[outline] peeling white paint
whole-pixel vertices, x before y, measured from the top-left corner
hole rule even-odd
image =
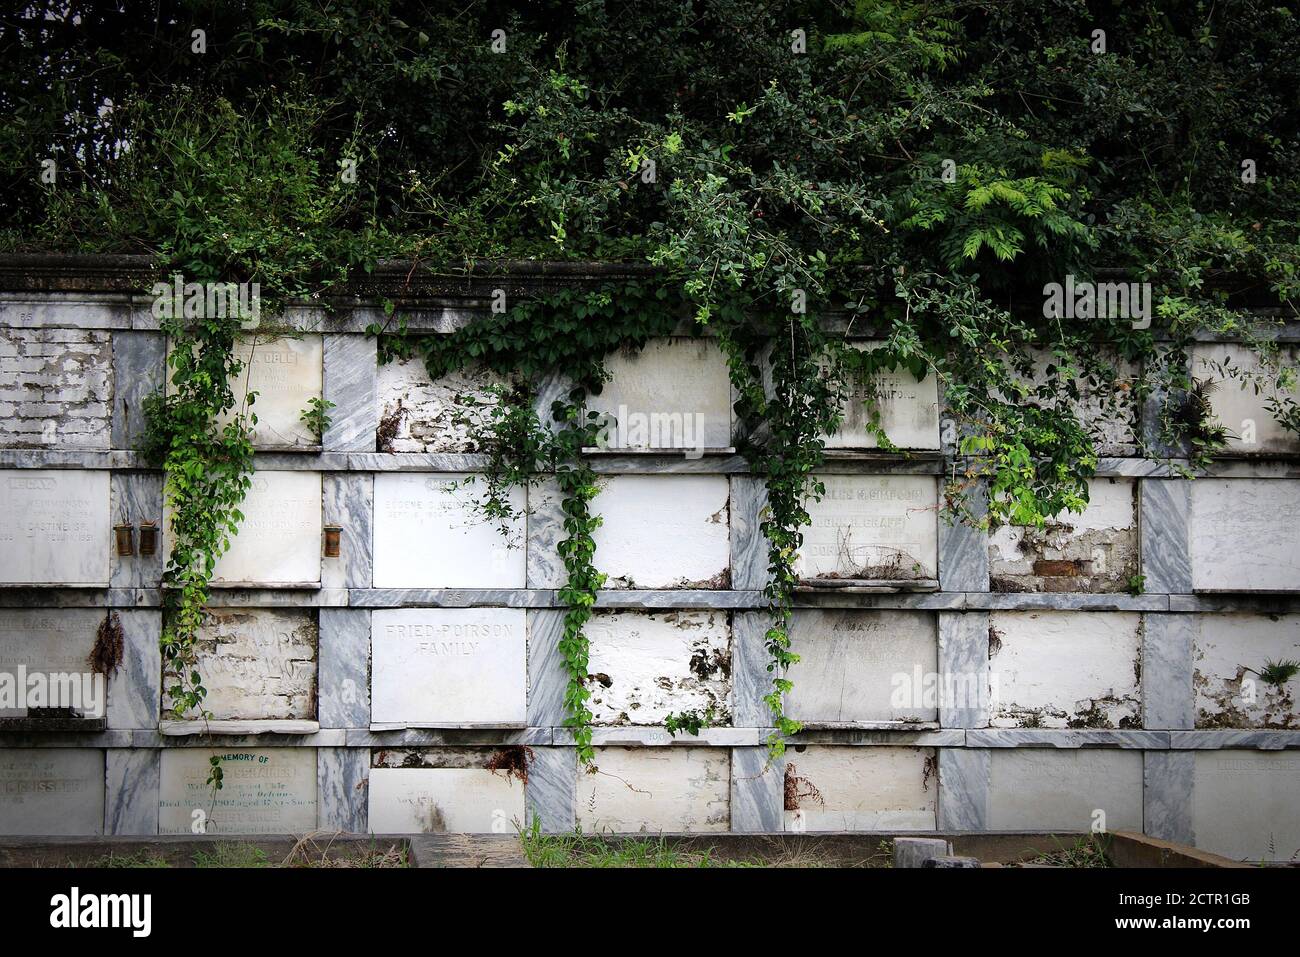
[[[422,358],[389,361],[379,366],[377,391],[380,431],[384,433],[386,422],[395,431],[379,451],[412,452],[471,453],[481,451],[480,438],[488,432],[493,412],[500,400],[494,388],[504,386],[504,380],[479,367],[468,367],[431,381]]]
[[[1237,613],[1198,615],[1194,651],[1194,686],[1196,698],[1196,726],[1206,728],[1232,727],[1275,728],[1300,728],[1300,708],[1296,705],[1300,690],[1300,675],[1280,685],[1267,683],[1258,674],[1270,662],[1300,662],[1300,615],[1271,615]]]

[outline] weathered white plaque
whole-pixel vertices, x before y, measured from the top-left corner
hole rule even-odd
[[[785,766],[785,827],[787,831],[930,830],[936,828],[937,781],[935,749],[896,746],[866,747],[806,746],[787,750]]]
[[[812,524],[804,530],[804,541],[797,568],[802,579],[935,579],[937,559],[938,487],[935,477],[903,475],[883,476],[824,475],[825,493],[821,501],[807,504]]]
[[[0,470],[0,584],[91,586],[106,587],[110,577],[110,547],[112,539],[109,494],[109,472],[97,470]]]
[[[107,681],[91,674],[88,659],[94,646],[98,627],[104,619],[104,612],[98,609],[0,609],[0,718],[21,718],[29,716],[28,702],[33,702],[34,687],[42,687],[45,699],[35,707],[70,707],[84,718],[105,717]]]
[[[525,588],[524,521],[522,517],[510,521],[503,534],[500,521],[488,518],[475,506],[486,490],[481,478],[462,474],[388,473],[375,476],[374,583],[376,587],[411,588]],[[512,488],[508,499],[517,516],[524,515],[526,496],[521,488]]]
[[[251,486],[240,508],[244,516],[237,535],[232,537],[230,550],[217,561],[213,578],[213,585],[262,584],[317,584],[320,580],[322,525],[321,477],[319,472],[293,471],[258,471],[253,474]]]
[[[661,725],[669,713],[695,712],[712,715],[712,726],[728,724],[731,704],[731,652],[730,629],[725,611],[670,611],[653,613],[631,612],[604,612],[595,614],[584,629],[590,643],[589,682],[591,697],[588,703],[597,725]]]
[[[990,571],[995,591],[1057,592],[1061,591],[1116,592],[1129,590],[1131,577],[1139,573],[1138,530],[1135,480],[1102,478],[1089,481],[1089,501],[1082,513],[1062,512],[1042,527],[1003,525],[989,535]]]
[[[317,756],[315,748],[224,749],[172,748],[162,750],[161,765],[159,834],[293,834],[314,831],[317,823]],[[215,792],[207,783],[211,770],[210,757],[218,755],[223,773],[223,787]]]
[[[518,776],[481,768],[371,768],[369,783],[369,826],[372,833],[383,834],[428,833],[513,833],[523,824],[525,815],[525,788]]]
[[[99,749],[65,748],[11,748],[0,750],[0,835],[94,835],[103,834],[105,782],[105,753]]]
[[[1300,450],[1300,436],[1283,428],[1269,409],[1270,402],[1300,399],[1300,387],[1287,391],[1277,388],[1275,371],[1271,372],[1255,350],[1241,344],[1207,343],[1193,346],[1190,357],[1191,373],[1194,380],[1207,383],[1210,408],[1215,421],[1227,430],[1226,451],[1244,454],[1292,454]],[[1282,348],[1279,358],[1283,366],[1296,367],[1296,349]]]
[[[607,447],[618,449],[676,449],[699,450],[730,447],[731,413],[730,377],[725,357],[714,340],[676,337],[650,340],[640,352],[617,351],[606,358],[606,368],[612,378],[598,395],[589,397],[588,409],[612,417],[616,423],[606,430]]]
[[[1300,792],[1300,761],[1293,750],[1267,751],[1227,749],[1195,752],[1192,826],[1197,848],[1239,860],[1285,863],[1294,861],[1300,850],[1300,816],[1297,812],[1296,797]]]
[[[403,452],[475,453],[480,451],[480,440],[490,427],[493,411],[501,401],[493,388],[504,385],[503,381],[486,370],[472,368],[456,371],[431,382],[423,358],[412,358],[379,365],[377,394],[379,426],[377,440],[377,451]]]
[[[608,575],[607,588],[724,588],[729,574],[729,487],[725,475],[620,475],[606,480],[592,507],[604,520],[594,534],[597,568]]]
[[[301,418],[313,398],[322,398],[323,376],[323,340],[319,334],[305,334],[299,337],[244,336],[237,340],[234,356],[244,365],[231,387],[238,404],[233,410],[218,419],[218,424],[225,425],[236,413],[251,412],[258,418],[250,437],[256,447],[266,449],[310,448],[321,444],[320,438]],[[168,367],[168,391],[175,391],[171,381],[172,369]],[[256,394],[250,404],[247,397],[251,393]]]
[[[990,624],[990,724],[994,727],[1046,727],[1131,728],[1140,726],[1141,617],[1138,613],[1050,611],[1020,612],[993,611]]]
[[[372,725],[403,727],[452,727],[525,726],[527,706],[526,641],[526,612],[522,609],[496,608],[377,609],[372,616]]]
[[[238,609],[210,608],[197,636],[198,669],[208,693],[202,704],[215,720],[312,720],[316,718],[318,629],[314,609]],[[171,702],[165,698],[164,709],[170,708]]]
[[[904,449],[935,450],[940,448],[940,431],[937,378],[932,372],[919,381],[909,370],[901,368],[893,371],[883,371],[871,376],[855,375],[848,384],[848,393],[843,407],[844,417],[839,429],[827,439],[826,447],[832,449],[874,449],[880,446],[876,433],[869,428],[873,412],[878,418],[878,424],[893,445]],[[854,347],[865,350],[875,348],[872,343],[858,343]]]
[[[1282,615],[1233,613],[1196,615],[1195,622],[1193,687],[1196,695],[1196,726],[1204,728],[1266,728],[1279,729],[1300,727],[1300,675],[1279,684],[1266,682],[1260,675],[1269,662],[1300,661],[1300,614]]]
[[[1267,479],[1220,479],[1200,478],[1190,483],[1191,502],[1190,537],[1193,588],[1198,591],[1300,591],[1300,480]]]
[[[796,610],[791,628],[792,649],[801,659],[787,673],[794,686],[786,700],[786,714],[808,726],[853,725],[880,722],[930,722],[938,720],[937,627],[932,613],[905,611],[810,610]]]
[[[649,747],[637,748],[609,747],[596,749],[596,764],[601,773],[579,776],[577,818],[584,834],[620,833],[705,832],[728,831],[730,818],[730,754],[726,748],[698,747]]]
[[[1097,824],[1110,831],[1127,830],[1141,832],[1143,820],[1143,755],[1135,750],[1002,748],[990,750],[990,787],[986,822],[989,830],[1030,830],[1034,829],[1088,832]]]

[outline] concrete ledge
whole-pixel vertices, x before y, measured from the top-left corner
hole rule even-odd
[[[1116,867],[1127,868],[1246,868],[1254,866],[1184,845],[1132,832],[1115,832],[1111,836],[1108,852]]]
[[[412,836],[409,840],[409,865],[416,868],[531,868],[519,840],[515,835],[436,834]]]

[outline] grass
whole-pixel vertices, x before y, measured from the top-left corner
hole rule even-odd
[[[1107,852],[1107,848],[1102,840],[1093,836],[1086,836],[1078,839],[1072,847],[1062,847],[1055,851],[1042,854],[1024,863],[1074,868],[1110,868],[1114,866]]]
[[[301,837],[282,861],[272,861],[265,850],[255,844],[236,842],[216,842],[209,848],[195,851],[188,862],[196,869],[284,868],[404,868],[408,866],[408,853],[405,847],[396,843],[359,845],[353,842],[334,845],[332,836],[324,837],[312,834]],[[175,863],[153,851],[142,851],[131,854],[110,853],[87,863],[86,867],[119,869],[184,867],[184,863]]]

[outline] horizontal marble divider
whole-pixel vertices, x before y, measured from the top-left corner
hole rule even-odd
[[[790,748],[805,745],[934,747],[965,747],[967,731],[960,729],[919,730],[877,730],[829,729],[825,730],[805,730],[786,739]]]
[[[1101,594],[1060,592],[1054,593],[966,593],[966,608],[974,610],[1054,610],[1164,612],[1169,611],[1169,596],[1163,594],[1145,595]]]
[[[389,731],[375,731],[363,729],[346,730],[346,742],[349,747],[400,748],[407,747],[462,747],[519,745],[548,746],[554,743],[555,728],[547,727],[530,727],[517,729],[408,729]]]
[[[608,746],[657,747],[665,746],[752,747],[764,743],[771,729],[719,727],[702,729],[699,735],[680,733],[673,735],[662,727],[650,726],[627,726],[623,727],[600,727],[592,729],[592,745],[596,747]],[[569,728],[554,728],[554,743],[558,746],[574,744],[574,734]]]
[[[1145,750],[1168,750],[1171,731],[1155,731],[1094,729],[973,729],[966,732],[966,746],[988,748],[1060,748],[1069,749],[1093,747]]]
[[[1235,748],[1261,750],[1280,750],[1300,747],[1300,730],[1275,730],[1240,729],[1236,730],[1187,730],[1170,732],[1170,748],[1176,750],[1214,750]]]
[[[1196,595],[1169,595],[1170,610],[1174,612],[1199,612],[1203,613],[1226,612],[1241,612],[1267,614],[1291,614],[1300,613],[1300,595],[1281,595],[1261,592],[1257,593],[1204,593]]]
[[[207,734],[167,735],[155,730],[138,730],[131,732],[130,746],[134,748],[264,748],[339,747],[344,745],[346,732],[342,729],[323,729],[307,734],[282,734],[272,733],[250,734]]]

